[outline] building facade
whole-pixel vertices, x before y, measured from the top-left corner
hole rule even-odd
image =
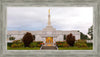
[[[50,8],[48,11],[49,15],[48,13],[48,24],[43,30],[39,31],[8,31],[7,34],[8,38],[11,37],[15,37],[15,41],[16,40],[22,39],[25,33],[28,32],[29,32],[33,35],[35,35],[35,41],[42,41],[46,44],[48,45],[49,44],[54,45],[55,42],[60,41],[64,41],[64,35],[66,35],[66,36],[71,33],[74,35],[76,40],[80,39],[80,32],[76,30],[68,31],[57,30],[54,28],[53,27],[51,24],[50,19]],[[8,39],[8,41],[9,41],[9,40]]]

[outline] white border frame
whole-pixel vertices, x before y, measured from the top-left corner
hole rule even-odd
[[[61,3],[61,1],[59,2],[51,1],[53,2],[48,1],[40,2],[41,1],[37,2],[35,1],[37,0],[30,0],[32,1],[24,0],[19,0],[21,1],[17,0],[19,1],[15,0],[4,0],[4,1],[2,0],[0,5],[0,12],[1,12],[0,16],[1,14],[0,19],[1,17],[0,21],[0,25],[1,23],[0,28],[3,30],[0,30],[1,35],[0,36],[1,36],[0,41],[1,39],[0,43],[3,43],[0,45],[1,55],[4,56],[9,56],[7,55],[12,56],[16,56],[14,57],[21,56],[34,56],[32,55],[36,56],[40,56],[38,55],[43,56],[52,56],[50,57],[55,56],[61,56],[59,57],[66,56],[75,56],[73,55],[77,56],[81,55],[79,56],[93,56],[98,55],[98,51],[97,47],[100,47],[96,44],[100,41],[97,40],[99,40],[98,36],[99,38],[99,27],[98,14],[99,16],[98,11],[99,11],[98,7],[98,3],[91,0],[93,2],[87,1],[85,2],[81,1],[83,2],[74,1],[74,2],[70,0],[69,0],[66,2],[62,1]],[[56,7],[60,7],[58,6],[65,7],[71,6],[73,7],[77,6],[78,7],[87,7],[92,6],[94,11],[93,24],[94,28],[94,32],[93,36],[94,34],[93,38],[95,38],[94,41],[93,46],[93,50],[19,50],[21,51],[17,50],[7,50],[7,48],[6,39],[5,39],[7,36],[6,37],[7,33],[7,26],[6,11],[6,7],[8,6],[15,6],[13,7],[17,6],[15,7],[20,6],[29,6],[38,7],[36,6],[41,7],[52,7],[50,6],[54,7],[52,6]]]

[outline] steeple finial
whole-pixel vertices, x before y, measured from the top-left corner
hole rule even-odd
[[[48,11],[48,26],[51,26],[50,17],[50,8]]]
[[[50,13],[50,8],[48,11],[49,15]]]

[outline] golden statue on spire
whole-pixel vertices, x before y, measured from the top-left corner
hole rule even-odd
[[[50,17],[50,8],[48,11],[48,26],[51,26]]]
[[[50,13],[50,8],[48,11],[49,15]]]

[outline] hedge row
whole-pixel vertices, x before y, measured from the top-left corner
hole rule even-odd
[[[30,47],[41,47],[41,46],[43,42],[41,41],[34,41],[36,42],[32,42],[30,45]],[[18,42],[14,41],[13,43],[7,43],[7,46],[10,47],[13,45],[17,44],[21,44],[21,43],[17,41]]]
[[[29,45],[31,48],[36,47],[41,47],[41,44],[42,46],[43,42],[33,42]]]
[[[93,45],[93,43],[87,43],[88,48],[89,47],[92,47]]]
[[[7,43],[7,46],[12,47],[10,46],[14,43]]]

